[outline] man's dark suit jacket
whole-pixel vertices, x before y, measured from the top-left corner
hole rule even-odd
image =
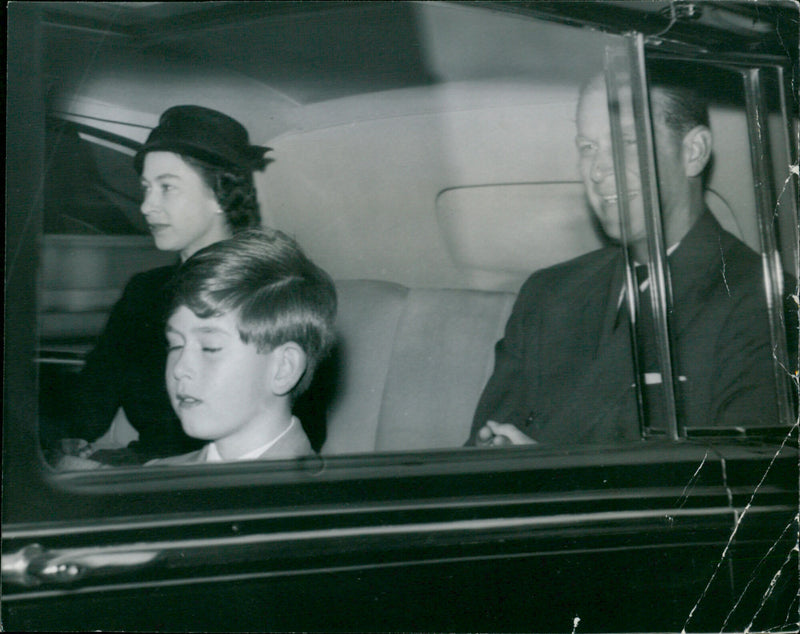
[[[468,444],[475,444],[477,432],[489,420],[512,424],[539,442],[558,444],[633,440],[640,437],[635,391],[630,330],[626,313],[620,318],[618,306],[624,275],[623,252],[618,248],[606,248],[533,274],[523,285],[501,341],[496,346],[495,368],[478,404]],[[779,424],[766,303],[760,256],[723,229],[708,211],[696,223],[669,258],[673,292],[673,312],[669,317],[674,342],[673,361],[679,375],[678,416],[688,426],[763,426]]]

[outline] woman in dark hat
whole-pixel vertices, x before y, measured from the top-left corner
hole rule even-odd
[[[264,169],[267,161],[263,155],[270,149],[250,144],[247,131],[239,122],[217,111],[197,106],[174,106],[163,113],[157,126],[135,156],[134,164],[142,179],[144,195],[141,207],[158,249],[177,252],[182,262],[200,249],[244,229],[260,226],[260,214],[252,172]],[[170,405],[164,384],[164,371],[166,355],[163,315],[168,299],[168,283],[179,263],[136,275],[128,283],[122,297],[114,307],[96,347],[88,356],[74,395],[76,399],[70,415],[70,437],[92,440],[104,435],[115,417],[124,415],[140,436],[123,452],[96,451],[91,459],[115,463],[134,463],[187,452],[197,448],[197,441],[186,436]]]

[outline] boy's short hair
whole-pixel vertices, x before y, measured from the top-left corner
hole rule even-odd
[[[290,341],[297,343],[307,355],[307,368],[304,376],[292,392],[293,397],[301,394],[308,386],[319,363],[329,351],[334,341],[334,321],[337,305],[335,286],[329,275],[307,258],[295,240],[278,230],[245,230],[226,240],[220,241],[200,250],[182,264],[170,286],[171,299],[168,316],[184,305],[200,318],[209,318],[235,311],[238,316],[238,327],[242,342],[255,344],[259,352],[265,352]]]

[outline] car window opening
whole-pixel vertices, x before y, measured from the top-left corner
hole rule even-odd
[[[295,402],[298,416],[316,451],[326,455],[459,449],[463,444],[525,444],[561,445],[757,434],[793,424],[797,405],[790,385],[795,316],[785,309],[786,290],[796,284],[782,266],[798,259],[785,220],[793,210],[776,192],[781,163],[764,161],[781,139],[753,122],[768,120],[777,131],[788,118],[780,97],[784,80],[778,71],[747,70],[651,54],[650,41],[641,35],[596,37],[581,33],[606,59],[602,90],[606,138],[596,139],[597,129],[581,129],[581,107],[595,88],[552,88],[560,106],[552,112],[522,96],[538,80],[523,73],[511,79],[512,91],[496,90],[502,108],[478,106],[467,93],[451,94],[490,122],[503,116],[522,123],[533,112],[552,117],[556,129],[563,99],[579,116],[563,129],[578,136],[577,162],[595,160],[581,183],[581,173],[563,174],[561,183],[546,171],[525,173],[528,182],[501,176],[438,190],[433,217],[446,245],[445,256],[460,274],[460,285],[415,285],[384,265],[379,278],[359,283],[316,234],[303,233],[311,251],[330,261],[339,297],[338,341],[320,367],[308,393]],[[114,155],[111,134],[57,117],[87,120],[74,97],[68,109],[61,99],[51,121],[49,177],[39,355],[41,432],[47,459],[61,467],[97,466],[83,460],[122,466],[142,463],[136,449],[144,440],[122,408],[116,408],[103,434],[63,433],[64,395],[74,390],[84,360],[131,271],[145,270],[156,257],[173,267],[169,254],[131,240],[122,252],[120,238],[97,237],[81,253],[74,232],[139,233],[144,223],[136,194],[127,193],[136,173],[126,168],[131,141],[119,136],[121,153]],[[538,274],[594,251],[610,258],[600,280],[614,287],[583,311],[600,308],[600,330],[559,318],[554,307],[522,303],[525,276]],[[710,77],[710,121],[691,137],[692,151],[706,153],[685,183],[680,180],[675,137],[688,133],[671,83],[689,85],[700,76]],[[555,340],[573,341],[587,358],[583,364],[562,364],[556,351],[546,353],[540,367],[503,367],[505,355],[527,355],[531,331],[526,321],[538,308],[553,324]],[[277,156],[302,157],[316,129],[274,139],[276,161],[264,174],[292,182]],[[761,250],[767,294],[749,307],[725,303],[741,292],[749,295],[757,259],[748,249]],[[542,216],[544,232],[529,218],[537,197],[559,209],[582,209],[583,217]],[[733,137],[751,144],[752,177],[742,175],[739,162],[727,167]],[[337,128],[333,140],[346,144],[374,125],[392,133],[392,118]],[[478,119],[462,119],[458,104],[430,116],[431,130],[451,117],[466,130],[487,125]],[[528,240],[538,240],[543,253],[551,231],[556,247],[548,262],[530,262]],[[85,195],[104,197],[117,211],[104,208],[96,223]],[[552,143],[538,124],[525,132],[530,147]],[[292,191],[275,180],[275,194],[300,213]],[[744,339],[748,319],[764,320],[768,331]],[[715,276],[715,290],[697,285],[702,275]],[[462,140],[441,139],[442,149],[457,151]],[[601,330],[619,324],[621,333],[606,341]],[[492,221],[494,210],[514,209],[503,222]],[[366,242],[366,234],[345,234],[344,243]],[[427,99],[425,86],[414,88],[409,97]],[[548,282],[551,289],[572,283],[557,276]],[[770,220],[773,208],[782,208],[777,227]],[[431,271],[441,256],[419,253],[417,259],[431,257]],[[441,85],[454,90],[460,85],[443,77]],[[143,126],[134,118],[113,125]],[[88,151],[91,136],[104,142]],[[564,294],[560,311],[575,300]],[[111,252],[125,255],[108,266]],[[544,330],[537,335],[545,343],[553,338]],[[87,160],[68,161],[75,151]],[[74,287],[81,276],[86,288]],[[515,342],[516,331],[528,333]]]

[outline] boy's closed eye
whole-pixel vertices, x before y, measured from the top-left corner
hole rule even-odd
[[[223,346],[218,344],[205,343],[201,343],[199,346],[203,353],[217,353],[223,350]],[[184,343],[181,341],[176,341],[172,342],[168,341],[167,344],[167,351],[170,352],[179,350],[184,347]]]
[[[214,354],[223,351],[227,342],[227,336],[217,331],[201,333],[200,335],[196,340],[197,345],[204,354]]]
[[[176,335],[169,333],[166,338],[166,348],[168,352],[170,352],[181,349],[184,345],[184,340]]]

